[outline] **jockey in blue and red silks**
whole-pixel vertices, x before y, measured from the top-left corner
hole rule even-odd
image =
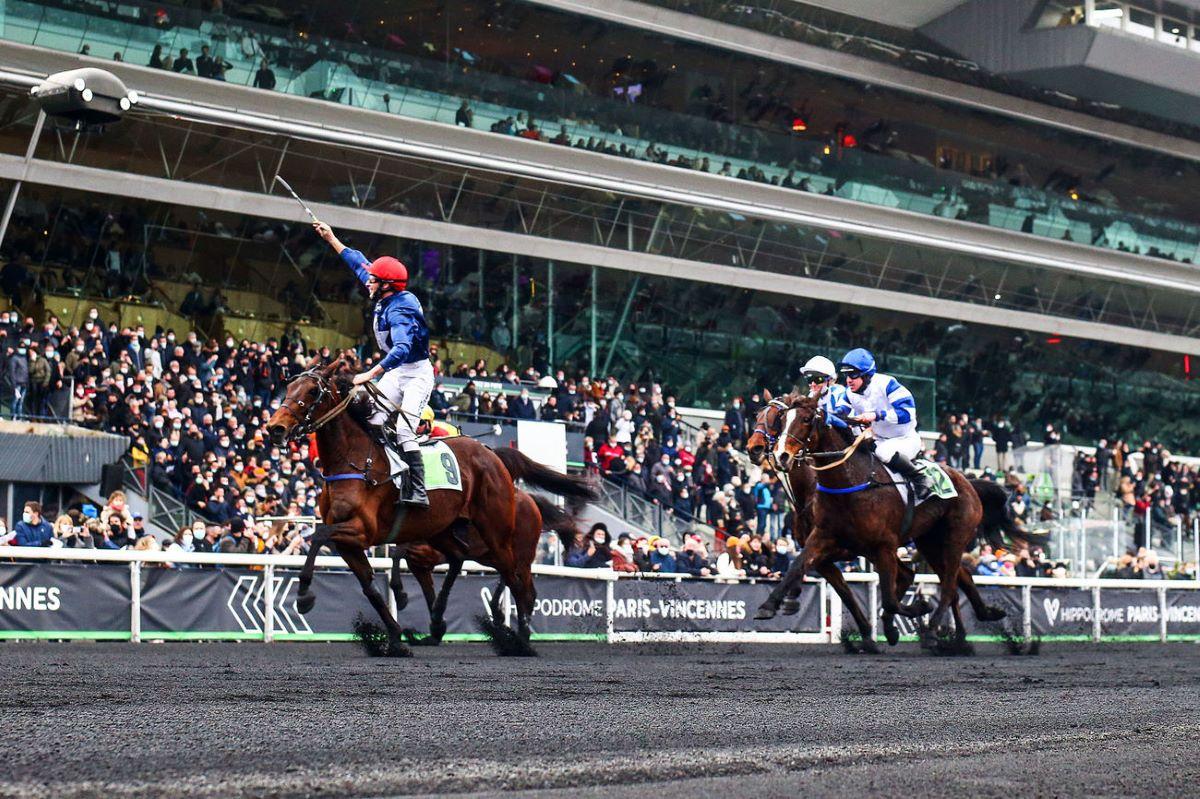
[[[314,221],[313,228],[340,256],[366,287],[374,306],[372,330],[383,357],[374,367],[355,376],[352,383],[360,385],[379,378],[377,388],[402,413],[394,424],[396,440],[410,472],[403,500],[408,505],[428,507],[422,459],[415,430],[434,387],[434,375],[429,350],[429,334],[420,300],[407,289],[408,273],[404,264],[394,257],[384,256],[370,262],[360,251],[344,246],[326,223]],[[389,420],[386,409],[377,408],[368,421],[382,429]]]

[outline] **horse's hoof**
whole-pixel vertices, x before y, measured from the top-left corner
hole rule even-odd
[[[786,598],[781,603],[780,608],[780,612],[784,615],[788,616],[795,615],[800,611],[800,603],[798,599],[794,598]]]
[[[389,641],[385,656],[392,658],[405,658],[412,657],[413,653],[411,649],[398,639],[393,639]]]
[[[315,594],[311,593],[303,593],[297,596],[296,605],[296,609],[301,615],[309,613],[313,608],[315,604]]]
[[[993,622],[1006,618],[1007,614],[1006,611],[998,607],[988,605],[983,608],[982,612],[976,614],[977,619],[982,622]]]
[[[861,645],[861,652],[865,654],[880,654],[880,651],[875,640],[873,639],[867,638],[862,640]]]
[[[754,616],[754,620],[766,620],[774,618],[777,613],[776,609],[768,605],[762,605],[757,610]]]
[[[893,625],[885,625],[885,629],[884,631],[886,640],[889,646],[895,646],[899,643],[900,635],[899,630]]]
[[[430,627],[430,638],[433,639],[433,643],[440,643],[443,639],[447,631],[447,624],[443,621],[431,622]]]
[[[915,618],[929,614],[934,610],[934,606],[925,597],[919,596],[908,603],[901,605],[903,615]]]

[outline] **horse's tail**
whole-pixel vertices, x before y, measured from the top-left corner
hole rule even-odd
[[[982,519],[977,531],[977,537],[979,541],[990,544],[994,548],[1005,546],[1004,535],[1012,539],[1031,540],[1038,536],[1021,528],[1011,516],[1008,508],[1007,495],[1003,487],[995,481],[983,479],[970,480],[981,502],[983,513]]]
[[[553,531],[557,533],[561,542],[568,543],[574,540],[577,529],[577,519],[575,515],[559,507],[545,495],[539,494],[530,494],[541,514],[544,529]]]
[[[598,492],[593,482],[585,476],[559,473],[534,461],[515,448],[500,447],[494,451],[514,480],[523,479],[530,485],[574,501],[595,501],[598,497]]]

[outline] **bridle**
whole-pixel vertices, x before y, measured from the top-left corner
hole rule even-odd
[[[318,430],[344,411],[355,397],[355,393],[351,391],[342,399],[338,400],[338,394],[334,382],[314,369],[310,369],[297,375],[290,380],[289,384],[302,378],[311,378],[317,383],[318,391],[316,399],[308,403],[301,399],[294,400],[295,404],[301,409],[305,409],[303,417],[297,408],[291,405],[292,401],[285,398],[281,403],[281,408],[285,408],[299,421],[289,430],[285,440],[291,440],[308,435]],[[314,419],[314,415],[327,399],[335,400],[333,408]]]
[[[782,432],[785,441],[795,442],[799,447],[797,454],[799,460],[806,463],[816,472],[827,471],[842,465],[848,461],[865,441],[872,437],[870,427],[865,427],[848,446],[840,450],[828,451],[808,451],[809,442],[786,430]],[[825,418],[825,409],[818,407],[815,411],[812,422],[813,428],[829,424]],[[816,458],[835,458],[838,460],[822,465],[817,465]]]

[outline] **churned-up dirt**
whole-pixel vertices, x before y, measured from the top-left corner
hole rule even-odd
[[[836,647],[715,645],[611,647],[599,644],[540,644],[538,659],[501,659],[484,645],[451,644],[402,660],[368,659],[356,645],[212,643],[132,644],[2,643],[0,796],[46,797],[101,796],[261,797],[493,794],[686,797],[785,796],[993,796],[1194,795],[1200,778],[1200,652],[1196,644],[1049,644],[1036,656],[1015,656],[982,644],[973,658],[936,657],[909,643],[879,656],[849,655]]]

